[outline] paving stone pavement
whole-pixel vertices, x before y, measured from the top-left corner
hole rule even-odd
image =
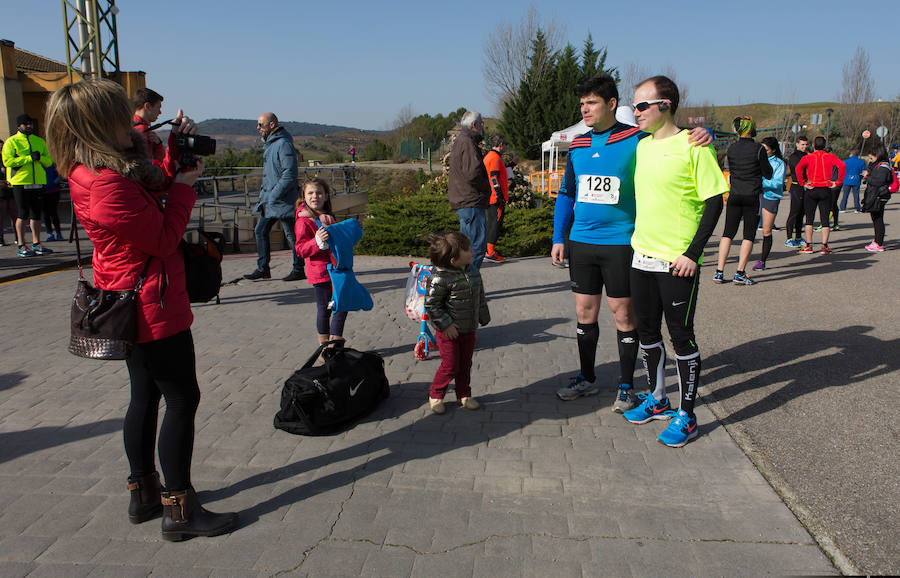
[[[681,450],[667,448],[654,441],[664,423],[633,426],[611,411],[618,364],[610,316],[602,314],[597,375],[606,386],[598,396],[562,403],[554,395],[576,368],[573,306],[566,273],[535,257],[483,267],[493,321],[479,332],[471,386],[484,409],[468,412],[452,402],[442,417],[427,411],[427,390],[439,360],[416,361],[411,351],[418,329],[402,310],[408,258],[356,257],[357,276],[374,295],[374,310],[350,314],[345,332],[351,346],[381,352],[392,387],[391,399],[349,431],[326,437],[296,437],[271,427],[283,381],[315,349],[313,293],[309,284],[278,281],[291,265],[283,253],[274,261],[273,281],[231,283],[222,288],[222,303],[197,305],[193,328],[202,398],[197,417],[193,480],[202,500],[211,510],[240,512],[241,527],[229,536],[172,544],[160,540],[158,520],[135,526],[127,522],[126,462],[121,439],[121,423],[130,397],[125,363],[83,360],[67,354],[68,306],[78,272],[62,271],[0,286],[0,308],[4,310],[0,383],[0,576],[520,576],[837,574],[835,566],[703,402],[697,407],[701,436]],[[228,256],[224,278],[235,279],[254,268],[254,255]]]

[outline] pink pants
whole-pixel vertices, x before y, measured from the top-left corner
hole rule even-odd
[[[454,381],[457,398],[471,397],[470,376],[473,356],[476,340],[476,332],[460,334],[455,340],[449,340],[443,332],[436,332],[436,338],[441,358],[441,364],[437,371],[430,389],[430,399],[443,399],[450,381]]]

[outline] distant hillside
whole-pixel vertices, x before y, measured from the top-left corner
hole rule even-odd
[[[243,119],[209,119],[198,124],[198,130],[201,134],[214,135],[258,136],[255,120]],[[363,131],[349,127],[301,122],[282,122],[282,124],[293,137],[310,136],[323,136],[348,131],[373,133],[377,131]]]

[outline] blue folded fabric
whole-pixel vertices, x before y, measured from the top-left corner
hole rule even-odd
[[[329,234],[329,245],[335,264],[329,264],[327,268],[332,282],[333,292],[332,311],[346,311],[369,310],[373,309],[373,300],[368,291],[358,282],[352,269],[353,263],[353,248],[361,238],[363,233],[362,228],[358,220],[352,218],[326,227]]]

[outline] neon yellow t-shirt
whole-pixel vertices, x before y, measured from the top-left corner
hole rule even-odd
[[[636,221],[631,243],[634,250],[645,255],[671,262],[684,253],[690,245],[698,228],[706,200],[727,191],[728,187],[712,146],[696,147],[688,143],[688,131],[683,130],[674,136],[656,141],[652,135],[641,140],[637,147],[635,177]]]

